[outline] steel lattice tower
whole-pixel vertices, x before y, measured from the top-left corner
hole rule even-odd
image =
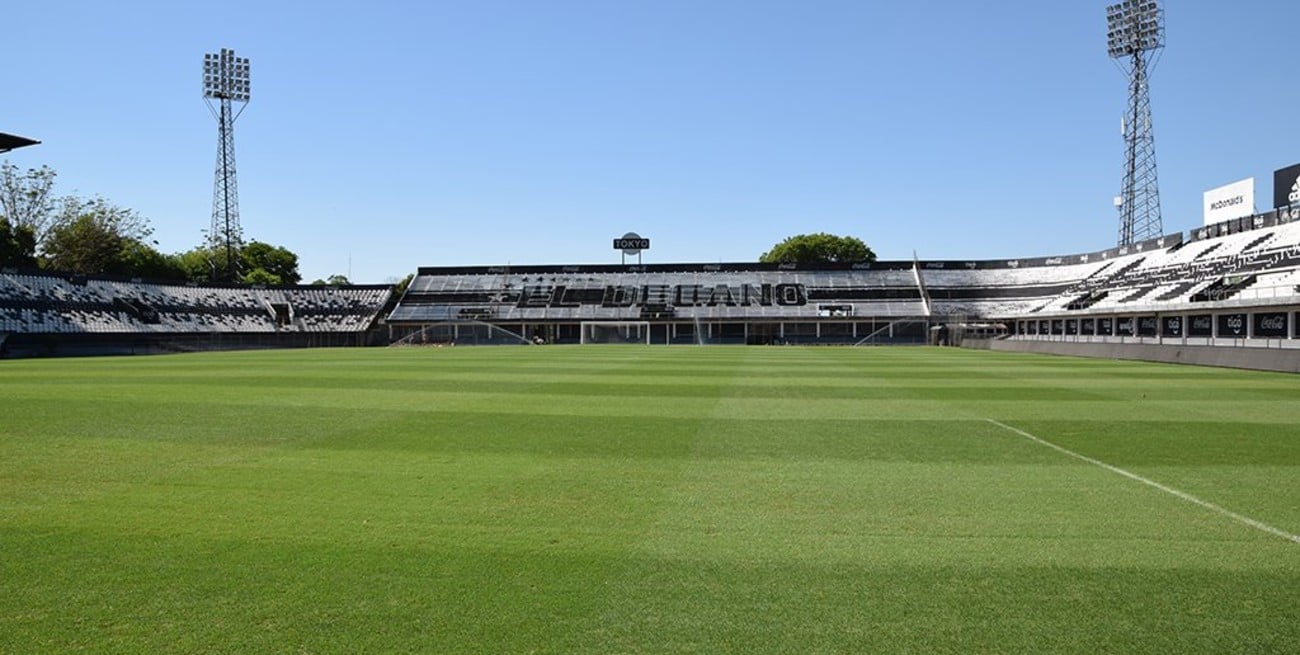
[[[1116,61],[1129,80],[1129,103],[1122,125],[1126,159],[1121,194],[1115,199],[1120,215],[1118,245],[1125,246],[1163,234],[1148,79],[1164,45],[1164,29],[1163,12],[1158,0],[1126,0],[1107,7],[1109,56]]]
[[[233,50],[223,48],[219,54],[207,53],[204,57],[203,77],[204,81],[203,96],[209,109],[218,122],[218,148],[215,170],[211,225],[208,235],[208,244],[211,251],[224,253],[224,269],[220,273],[228,283],[239,278],[239,251],[242,246],[242,231],[240,227],[234,144],[234,123],[250,100],[250,67],[248,58],[236,57]],[[232,103],[241,103],[237,111],[233,110]]]

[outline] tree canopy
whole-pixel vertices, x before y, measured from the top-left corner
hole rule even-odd
[[[34,233],[29,226],[15,226],[2,216],[0,216],[0,266],[12,266],[31,267],[36,265],[35,251],[36,241]]]
[[[395,297],[402,297],[415,277],[415,273],[410,273],[399,280],[388,280],[394,284],[394,293]]]
[[[324,280],[319,278],[312,281],[311,284],[317,286],[346,286],[352,284],[346,275],[340,274],[333,274]]]
[[[47,233],[41,247],[43,264],[50,269],[87,274],[143,275],[133,264],[151,262],[150,266],[156,266],[160,257],[146,241],[152,232],[146,221],[132,210],[119,207],[101,198],[85,201],[74,198],[65,198],[59,217]]]
[[[59,216],[60,201],[52,193],[56,172],[46,166],[21,172],[18,167],[7,160],[0,164],[0,217],[7,221],[14,231],[21,229],[30,230],[38,247],[42,243]]]
[[[298,256],[287,248],[256,241],[252,241],[239,247],[237,251],[239,276],[238,283],[254,285],[296,285],[302,280],[298,268]],[[226,251],[224,247],[201,246],[172,256],[184,280],[199,283],[226,283]]]
[[[861,239],[850,236],[838,236],[824,233],[792,235],[759,257],[761,263],[785,263],[804,264],[872,262],[876,260],[876,255]]]
[[[247,284],[293,285],[301,282],[301,276],[298,270],[298,256],[287,249],[257,241],[253,241],[242,246],[240,253],[243,274],[242,281]]]
[[[237,249],[239,280],[226,280],[222,274],[227,270],[225,249],[201,245],[185,252],[167,255],[157,251],[149,221],[134,211],[97,196],[88,200],[74,195],[54,196],[55,171],[46,166],[24,171],[7,161],[0,163],[0,265],[29,267],[36,266],[56,271],[92,275],[114,275],[204,283],[223,282],[272,285],[299,284],[298,255],[283,247],[252,240]]]

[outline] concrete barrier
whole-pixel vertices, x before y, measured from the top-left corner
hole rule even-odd
[[[961,346],[1007,352],[1019,352],[1185,364],[1295,373],[1300,373],[1300,350],[1268,348],[1134,344],[1079,343],[1009,339],[978,340],[966,339]]]

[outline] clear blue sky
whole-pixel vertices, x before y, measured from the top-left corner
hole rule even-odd
[[[228,46],[252,60],[252,101],[235,129],[244,234],[299,252],[305,280],[349,271],[354,282],[382,282],[430,265],[618,262],[610,240],[630,230],[653,239],[645,262],[751,261],[788,234],[822,231],[860,236],[884,259],[1018,257],[1088,251],[1113,246],[1119,221],[1111,202],[1120,187],[1125,79],[1105,53],[1105,1],[968,1],[768,0],[313,2],[45,2],[6,4],[0,130],[41,139],[44,144],[7,155],[20,168],[47,164],[59,172],[59,192],[104,196],[149,218],[162,250],[173,253],[195,246],[209,223],[217,126],[201,100],[201,56]],[[1300,1],[1167,1],[1167,47],[1153,77],[1152,96],[1165,232],[1191,229],[1200,223],[1202,191],[1255,175],[1260,210],[1271,204],[1272,170],[1300,161],[1300,57],[1296,53]]]

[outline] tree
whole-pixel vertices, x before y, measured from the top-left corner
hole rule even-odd
[[[246,284],[267,284],[274,285],[283,284],[288,285],[297,284],[302,280],[298,268],[298,256],[287,249],[256,241],[252,241],[242,247],[240,254],[243,271],[242,281]]]
[[[20,266],[38,265],[55,270],[92,275],[108,274],[213,283],[217,282],[274,285],[299,283],[298,256],[285,248],[254,241],[235,250],[236,266],[229,266],[227,249],[210,244],[170,256],[156,251],[148,221],[132,210],[117,206],[99,196],[88,200],[73,195],[56,198],[52,193],[56,172],[46,166],[22,172],[8,161],[0,163],[0,264]],[[242,272],[238,280],[228,280],[225,273],[233,269]]]
[[[52,229],[46,242],[44,262],[45,267],[59,271],[89,274],[115,274],[119,272],[119,258],[124,246],[124,238],[108,226],[88,214]]]
[[[244,284],[253,285],[269,285],[271,286],[283,284],[280,277],[267,271],[262,268],[256,268],[246,272],[242,277],[240,281]]]
[[[9,221],[11,232],[25,228],[30,230],[37,245],[42,244],[59,216],[59,201],[51,194],[57,173],[46,166],[20,173],[18,167],[6,161],[0,164],[0,217]]]
[[[172,256],[178,268],[181,278],[189,282],[202,283],[210,283],[216,281],[221,273],[226,270],[225,263],[225,248],[213,249],[201,246]]]
[[[315,286],[346,286],[352,284],[348,278],[342,274],[334,274],[325,279],[317,279],[310,283]]]
[[[10,266],[33,267],[37,264],[35,256],[36,242],[33,230],[27,226],[13,226],[6,218],[0,217],[0,266]]]
[[[123,244],[120,254],[121,274],[136,277],[164,280],[184,280],[187,276],[178,256],[163,254],[148,244],[132,239],[127,239]]]
[[[240,274],[238,283],[254,285],[284,285],[299,284],[301,277],[298,268],[298,255],[284,248],[252,240],[238,251]],[[226,249],[222,246],[211,247],[204,245],[172,256],[182,279],[197,283],[230,283],[225,279],[226,263]]]
[[[56,270],[93,275],[100,274],[139,275],[133,264],[157,259],[144,251],[153,249],[145,242],[152,233],[145,220],[132,210],[119,207],[101,198],[85,201],[72,197],[64,198],[61,214],[47,234],[42,250],[45,267]]]
[[[806,264],[871,262],[876,260],[876,254],[860,239],[850,236],[838,236],[825,233],[794,235],[779,243],[760,257],[759,261],[763,263],[785,263]]]
[[[409,273],[400,280],[395,281],[394,296],[396,297],[400,297],[405,294],[406,291],[414,278],[414,273]]]

